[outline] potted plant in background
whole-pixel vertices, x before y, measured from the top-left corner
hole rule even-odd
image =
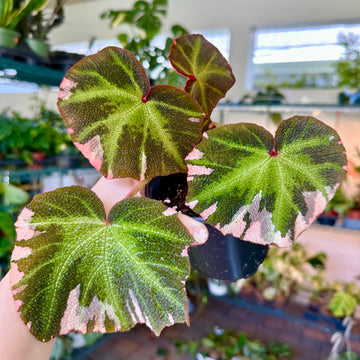
[[[185,78],[171,68],[169,61],[167,60],[173,39],[189,32],[181,26],[177,24],[171,27],[171,36],[166,38],[164,42],[165,46],[161,47],[154,45],[154,38],[159,34],[163,26],[163,20],[166,16],[167,12],[167,0],[160,0],[142,1],[135,2],[132,8],[128,10],[111,10],[106,12],[101,15],[101,19],[111,19],[111,26],[114,27],[125,24],[130,26],[130,31],[124,32],[117,35],[118,39],[122,47],[134,53],[144,66],[152,83],[160,83],[183,87],[185,83]]]
[[[18,237],[12,258],[11,280],[13,295],[22,318],[36,338],[46,341],[71,331],[86,333],[95,331],[108,332],[128,330],[138,323],[144,323],[158,335],[165,326],[188,320],[185,283],[190,267],[187,251],[194,239],[178,218],[175,205],[169,208],[170,199],[165,199],[163,204],[157,200],[133,196],[154,178],[179,173],[187,173],[188,193],[184,205],[225,236],[229,234],[244,241],[263,246],[271,245],[288,246],[309,226],[323,210],[346,173],[346,157],[342,143],[334,129],[311,117],[296,116],[281,122],[274,137],[262,127],[244,123],[214,127],[211,121],[212,110],[235,81],[230,66],[218,50],[202,36],[193,34],[174,39],[169,58],[174,68],[187,79],[184,90],[167,85],[151,85],[144,68],[130,51],[115,47],[108,47],[82,60],[70,69],[60,86],[58,106],[72,140],[94,167],[108,179],[129,178],[137,180],[136,187],[106,215],[102,202],[91,190],[76,186],[66,187],[36,196],[17,219]]]
[[[334,196],[318,219],[318,223],[326,225],[333,225],[337,222],[340,226],[351,229],[360,229],[360,191],[351,191],[354,195],[345,194],[343,188],[348,180],[352,179],[358,182],[360,178],[360,166],[355,165],[354,161],[348,159],[348,171],[347,178],[338,188]],[[358,157],[360,158],[360,149],[355,148]],[[355,184],[360,190],[360,184]]]
[[[31,126],[31,122],[27,119],[22,117],[17,112],[10,113],[5,111],[0,114],[0,154],[1,164],[3,167],[8,166],[15,166],[22,162],[31,163],[32,159],[31,152],[28,145],[31,140],[28,135],[28,132]]]
[[[347,215],[344,217],[343,222],[343,227],[356,230],[360,230],[360,196],[358,193],[354,199],[353,204],[353,205],[348,211]]]
[[[337,190],[333,198],[327,206],[322,214],[318,218],[317,220],[319,224],[334,226],[340,216],[342,222],[343,217],[347,214],[349,209],[353,206],[353,201],[347,198],[342,189],[342,186],[340,185]]]
[[[358,286],[355,282],[346,282],[337,280],[331,283],[326,282],[322,279],[315,282],[310,302],[307,310],[304,314],[304,318],[315,321],[323,322],[334,326],[337,330],[344,331],[346,326],[343,321],[345,317],[352,317],[358,320],[358,309],[360,298],[360,292]]]
[[[357,194],[354,200],[353,205],[348,211],[347,215],[344,217],[343,222],[343,227],[356,230],[360,230],[360,195],[358,194]]]
[[[355,89],[355,92],[350,93],[346,92],[339,95],[340,103],[360,104],[360,95],[359,91],[360,85],[360,57],[359,36],[352,33],[347,35],[341,33],[338,38],[339,43],[344,47],[345,52],[343,58],[336,63],[335,69],[338,76],[338,86],[348,87],[348,91]]]
[[[67,0],[56,0],[56,3],[53,9],[47,8],[28,15],[22,23],[21,31],[25,42],[32,51],[37,55],[41,57],[48,57],[50,49],[50,46],[47,41],[49,32],[55,27],[59,26],[64,21],[64,6]]]
[[[16,236],[15,228],[13,221],[11,217],[8,213],[4,212],[0,212],[0,280],[4,276],[8,269],[10,262],[10,258],[13,247],[15,242]]]
[[[225,360],[246,359],[269,360],[277,359],[282,360],[291,359],[293,354],[289,345],[278,342],[271,342],[265,344],[256,339],[252,339],[242,332],[238,333],[229,329],[223,329],[216,326],[208,335],[201,338],[192,340],[188,342],[176,341],[175,344],[179,354],[187,353],[199,360]]]
[[[311,256],[307,254],[306,250],[301,244],[297,243],[290,248],[284,249],[273,247],[269,250],[268,255],[255,274],[244,281],[240,280],[238,284],[231,284],[230,291],[235,295],[239,294],[246,298],[250,296],[251,301],[253,296],[259,303],[269,302],[277,307],[283,307],[291,297],[293,297],[300,291],[308,291],[308,299],[310,299],[310,290],[312,286],[313,279],[319,278],[324,271],[326,259],[326,254],[322,252],[317,253]]]
[[[2,0],[0,3],[0,46],[8,48],[15,48],[18,42],[21,35],[18,28],[22,20],[32,13],[32,12],[37,11],[44,7],[49,0],[27,0],[23,1],[17,0]]]
[[[47,109],[42,105],[37,115],[32,118],[27,118],[16,112],[11,112],[5,111],[0,114],[0,166],[6,168],[13,167],[23,167],[40,161],[40,165],[44,164],[43,160],[47,157],[53,160],[56,155],[60,156],[61,152],[67,149],[74,147],[59,115],[52,111]]]
[[[360,290],[354,281],[349,283],[337,281],[332,284],[329,290],[330,290],[332,294],[328,308],[335,317],[343,318],[349,316],[353,315],[357,305],[360,303]]]
[[[357,190],[350,200],[348,201],[349,205],[345,214],[342,226],[351,229],[360,230],[360,184],[357,182]],[[349,176],[355,179],[359,182],[360,178],[360,166],[357,166],[354,162],[349,160],[348,162],[349,166],[348,176]],[[358,159],[360,159],[360,148],[355,148]]]
[[[22,189],[12,184],[8,184],[0,183],[0,280],[8,270],[10,263],[10,258],[16,237],[15,228],[13,218],[17,216],[20,210],[29,200],[29,194]]]

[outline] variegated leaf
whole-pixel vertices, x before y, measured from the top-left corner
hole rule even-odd
[[[337,187],[346,174],[346,155],[341,141],[335,130],[312,117],[296,116],[282,122],[278,127],[275,138],[263,128],[257,125],[244,123],[224,126],[208,131],[205,138],[188,157],[189,181],[189,193],[188,200],[208,223],[215,226],[225,234],[230,233],[244,240],[262,244],[275,244],[279,246],[288,246],[309,226],[324,209],[327,203],[333,196]]]
[[[170,53],[169,58],[174,68],[181,74],[188,78],[185,88],[185,91],[189,92],[199,103],[204,109],[206,114],[209,118],[213,109],[221,98],[223,98],[228,90],[233,86],[235,79],[230,66],[227,61],[216,47],[206,40],[202,35],[194,34],[186,34],[174,40]]]
[[[130,51],[114,47],[108,47],[83,59],[69,70],[60,86],[58,107],[74,143],[95,168],[108,178],[129,177],[142,180],[178,172],[186,172],[185,157],[200,139],[203,119],[203,110],[195,100],[185,92],[172,86],[162,85],[150,87],[149,81],[141,64]]]
[[[144,323],[158,335],[165,326],[187,321],[187,300],[184,284],[189,272],[189,262],[185,248],[194,241],[175,213],[155,200],[144,198],[129,198],[115,204],[106,220],[103,204],[91,190],[75,186],[71,186],[36,196],[20,215],[17,221],[17,241],[12,257],[11,279],[14,298],[22,319],[37,339],[46,341],[53,337],[73,331],[84,333],[124,331],[130,329],[137,323]]]

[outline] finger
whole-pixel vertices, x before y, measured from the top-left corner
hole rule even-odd
[[[178,212],[178,216],[180,220],[186,227],[195,240],[192,246],[196,245],[200,245],[205,243],[207,241],[209,234],[207,227],[202,223],[188,216]]]

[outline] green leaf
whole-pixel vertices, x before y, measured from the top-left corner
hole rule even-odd
[[[175,38],[179,37],[188,33],[188,32],[185,28],[180,25],[176,24],[171,27],[171,31],[174,38]]]
[[[10,204],[22,205],[29,201],[30,197],[30,196],[27,192],[20,188],[11,184],[0,184],[0,193],[3,194],[5,203]]]
[[[36,12],[41,10],[48,2],[48,0],[29,0],[22,2],[21,6],[18,7],[20,8],[15,8],[9,17],[10,24],[9,22],[8,26],[11,29],[16,30],[18,26],[21,21],[22,20],[33,12]]]
[[[356,298],[353,295],[343,291],[337,291],[332,298],[330,302],[329,307],[335,317],[340,317],[351,316],[353,313],[357,304]]]
[[[60,86],[58,107],[74,143],[95,168],[108,178],[129,177],[142,180],[178,172],[186,172],[185,157],[200,139],[203,119],[202,110],[198,103],[185,92],[172,86],[162,85],[150,87],[149,81],[141,64],[129,51],[115,47],[108,47],[83,59],[69,70]]]
[[[12,256],[12,283],[13,295],[22,319],[36,338],[47,341],[51,338],[74,331],[83,333],[125,331],[131,328],[137,323],[144,323],[158,335],[165,326],[187,321],[187,299],[184,285],[189,272],[189,262],[184,250],[194,240],[175,214],[159,202],[145,198],[129,198],[115,204],[106,220],[103,204],[91,190],[75,186],[70,186],[36,196],[20,215],[16,223],[18,238]]]
[[[128,35],[124,33],[120,34],[117,37],[119,41],[124,48],[127,46],[128,42]]]
[[[9,214],[4,212],[0,212],[0,237],[4,236],[5,237],[12,242],[16,239],[16,234],[13,220]]]
[[[186,34],[174,40],[171,50],[169,58],[174,68],[180,73],[188,78],[185,88],[199,103],[203,108],[207,116],[210,117],[212,111],[218,102],[234,84],[235,80],[231,67],[216,47],[206,40],[202,35],[192,34]]]
[[[345,150],[337,133],[330,127],[312,117],[296,116],[282,122],[277,129],[275,138],[267,131],[258,125],[244,123],[224,126],[207,131],[205,138],[188,157],[189,179],[189,191],[188,200],[208,223],[216,227],[225,234],[230,233],[247,241],[263,244],[276,244],[280,246],[288,246],[310,225],[323,210],[328,202],[333,196],[338,185],[345,177],[347,164]]]

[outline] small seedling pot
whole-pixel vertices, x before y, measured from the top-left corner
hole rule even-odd
[[[230,282],[249,277],[255,273],[262,262],[265,260],[269,247],[265,245],[256,244],[244,241],[231,235],[224,235],[214,227],[208,224],[199,216],[192,215],[195,219],[204,223],[209,231],[209,238],[205,244],[191,247],[188,250],[191,266],[200,273],[209,278]],[[186,195],[187,189],[186,178],[186,174],[176,174],[165,177],[157,177],[151,180],[147,185],[145,191],[146,196],[153,199],[165,201],[165,204],[173,205],[171,198],[178,197],[179,192]],[[172,192],[167,199],[165,194],[168,191]],[[183,187],[185,180],[185,188]]]

